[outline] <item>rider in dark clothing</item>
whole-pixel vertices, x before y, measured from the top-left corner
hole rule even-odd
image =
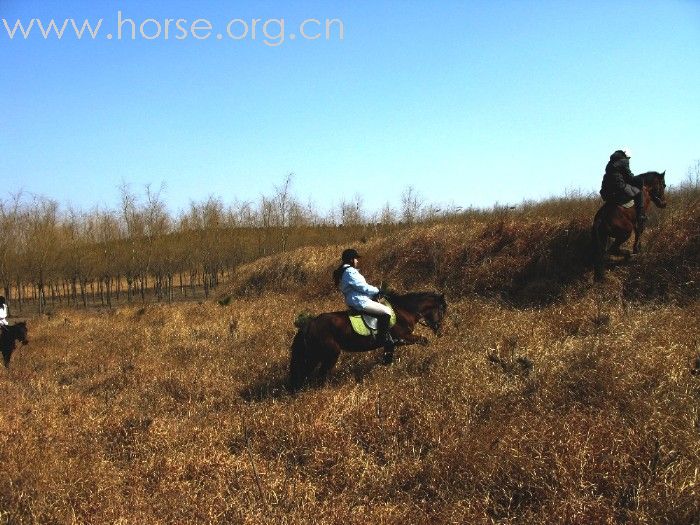
[[[646,220],[646,218],[643,207],[643,192],[637,187],[632,185],[634,176],[629,167],[629,156],[625,151],[617,150],[610,156],[610,160],[606,166],[601,188],[600,193],[602,198],[607,202],[612,202],[619,205],[627,202],[631,199],[634,200],[637,218],[637,224],[641,228]]]

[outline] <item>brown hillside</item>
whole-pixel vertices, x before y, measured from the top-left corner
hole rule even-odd
[[[363,273],[374,282],[385,280],[394,288],[405,290],[433,288],[443,291],[453,298],[477,295],[497,298],[513,304],[530,305],[546,304],[562,297],[565,292],[586,289],[591,281],[590,228],[592,212],[590,204],[573,201],[568,204],[572,217],[562,218],[559,212],[548,217],[547,208],[494,214],[476,219],[469,217],[462,221],[415,227],[398,235],[358,244],[365,257],[362,262]],[[692,300],[698,296],[700,279],[700,196],[697,191],[679,194],[666,210],[655,210],[643,236],[643,254],[632,261],[614,268],[611,275],[625,283],[622,292],[627,299]],[[344,246],[337,245],[323,248],[302,248],[283,255],[264,258],[242,268],[222,293],[239,296],[266,291],[283,291],[300,290],[312,297],[334,292],[330,276]]]

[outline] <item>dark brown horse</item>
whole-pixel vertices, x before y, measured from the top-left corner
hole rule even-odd
[[[637,254],[641,249],[641,235],[644,229],[637,226],[635,207],[626,208],[613,202],[606,202],[597,212],[593,220],[592,235],[594,271],[596,281],[601,281],[604,276],[604,262],[607,254],[628,257],[632,256],[629,251],[621,249],[621,245],[628,240],[632,233],[635,234],[632,253]],[[652,202],[659,208],[666,208],[665,193],[665,173],[647,172],[634,177],[633,185],[642,190],[645,214]],[[609,238],[613,239],[612,245],[607,248]]]
[[[308,320],[299,328],[291,347],[290,374],[290,386],[293,391],[298,390],[311,376],[318,367],[318,376],[323,381],[335,365],[342,351],[357,352],[370,351],[381,347],[382,343],[370,336],[360,336],[352,330],[347,310],[321,314]],[[396,314],[397,321],[391,330],[391,335],[398,345],[418,343],[427,344],[427,338],[412,333],[419,322],[432,329],[438,336],[447,307],[444,295],[431,292],[401,294],[385,294]]]
[[[16,342],[18,341],[25,345],[29,343],[27,336],[28,330],[25,322],[21,322],[14,325],[2,327],[0,327],[0,348],[2,351],[3,361],[5,368],[9,367],[10,360],[12,353],[16,347]]]

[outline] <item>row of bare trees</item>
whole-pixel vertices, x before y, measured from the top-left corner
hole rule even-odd
[[[145,301],[149,298],[161,301],[172,301],[179,296],[209,295],[222,276],[242,262],[306,244],[325,244],[329,242],[342,242],[373,235],[379,229],[395,228],[402,221],[406,223],[416,222],[435,210],[425,206],[413,188],[406,189],[402,197],[402,208],[397,212],[388,205],[378,214],[366,214],[360,195],[341,202],[325,216],[320,216],[311,204],[303,205],[292,193],[292,176],[288,175],[271,196],[262,196],[257,203],[244,202],[225,205],[220,199],[212,197],[203,202],[192,202],[188,209],[174,216],[167,210],[162,188],[155,190],[148,185],[142,194],[135,193],[125,183],[120,187],[121,199],[116,209],[65,210],[49,198],[17,194],[0,203],[0,282],[6,298],[21,312],[29,303],[42,313],[50,303],[85,307],[94,303],[110,306],[116,301]]]

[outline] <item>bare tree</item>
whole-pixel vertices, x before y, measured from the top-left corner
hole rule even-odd
[[[27,262],[30,275],[36,286],[39,312],[43,313],[46,306],[46,297],[45,292],[46,285],[55,275],[60,245],[58,235],[58,205],[56,201],[47,199],[35,198],[35,202],[31,209],[28,217],[27,254]]]
[[[16,266],[18,263],[19,243],[22,241],[20,231],[20,211],[22,195],[21,192],[11,196],[10,202],[0,201],[0,230],[2,233],[0,236],[0,281],[3,287],[5,296],[7,301],[11,300],[12,283],[13,277],[17,271]]]
[[[391,205],[387,202],[382,209],[379,216],[379,222],[386,225],[390,225],[395,223],[397,215],[395,210],[391,206]]]
[[[403,192],[401,196],[401,221],[410,225],[419,220],[423,206],[423,199],[418,193],[412,185],[409,185]]]
[[[686,178],[683,183],[683,186],[692,189],[696,189],[700,188],[700,159],[696,159],[694,163],[689,166],[686,174]]]
[[[275,225],[280,233],[280,247],[281,251],[286,251],[289,233],[289,219],[292,209],[296,204],[291,194],[291,186],[293,177],[293,173],[289,173],[281,186],[275,186],[275,194],[274,199],[277,209],[277,220]]]
[[[363,224],[365,221],[365,215],[363,209],[363,199],[361,195],[356,193],[350,201],[342,200],[339,205],[339,211],[341,223],[345,226],[355,226]]]

